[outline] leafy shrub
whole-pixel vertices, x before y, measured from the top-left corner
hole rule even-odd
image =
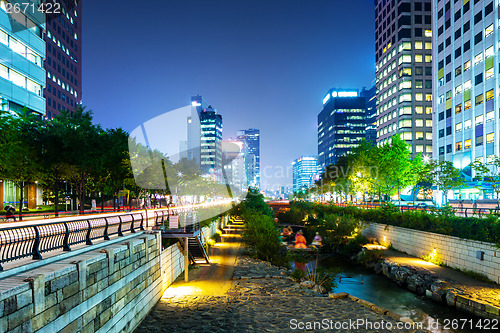
[[[272,217],[263,214],[257,211],[247,209],[241,217],[245,222],[245,228],[242,233],[242,239],[249,249],[250,254],[260,259],[268,261],[274,264],[281,265],[285,263],[283,254],[282,256],[280,252],[282,247],[279,238],[279,232]]]
[[[345,255],[350,256],[358,253],[362,250],[363,246],[364,245],[368,243],[368,239],[364,236],[362,234],[358,234],[353,238],[349,239],[348,243],[341,249],[341,253]]]
[[[345,207],[341,207],[332,205],[328,206],[318,205],[318,209],[322,209],[325,215],[331,214],[335,214],[339,216],[349,216],[362,221],[371,222],[402,227],[441,234],[453,236],[461,238],[494,243],[500,248],[500,225],[499,216],[492,214],[482,218],[476,217],[464,217],[456,216],[453,208],[449,207],[424,211],[415,210],[400,212],[397,206],[391,205],[387,205],[374,209],[366,210],[351,206]]]
[[[371,263],[375,263],[380,261],[382,257],[383,252],[384,251],[375,249],[373,250],[369,250],[365,249],[357,258],[358,262],[365,264]]]

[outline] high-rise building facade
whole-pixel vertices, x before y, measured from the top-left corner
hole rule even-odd
[[[498,98],[499,90],[498,43],[499,45],[498,20],[499,15],[498,2],[491,0],[467,0],[455,1],[435,0],[434,5],[434,14],[433,25],[435,50],[434,79],[434,129],[435,137],[433,158],[452,161],[454,165],[462,170],[462,174],[470,183],[465,188],[454,191],[454,199],[476,199],[485,195],[472,183],[474,174],[470,165],[476,158],[486,162],[494,156],[499,156],[500,135],[499,108]]]
[[[337,163],[338,158],[346,154],[354,148],[358,146],[365,137],[365,98],[359,96],[358,91],[347,91],[330,89],[323,99],[323,109],[318,116],[318,163],[321,170],[324,170],[328,165]]]
[[[57,1],[61,4],[61,13],[56,15],[46,15],[46,33],[44,39],[46,43],[46,52],[47,56],[44,65],[47,77],[47,84],[44,90],[44,94],[46,101],[47,118],[50,119],[55,115],[59,114],[61,110],[73,111],[77,105],[82,103],[82,7],[82,1],[72,0]]]
[[[222,116],[217,113],[216,109],[209,105],[208,107],[201,111],[200,116],[200,168],[203,173],[212,175],[215,180],[222,180],[222,174],[221,172],[222,168]]]
[[[318,173],[318,161],[317,157],[308,156],[304,156],[297,159],[292,163],[293,185],[293,192],[297,192],[304,189],[308,189],[312,185],[313,181],[313,177]]]
[[[247,191],[248,186],[245,163],[246,149],[244,142],[239,140],[224,140],[222,143],[223,160],[222,158],[223,170],[223,179],[226,184],[229,184],[240,193]]]
[[[372,144],[376,144],[377,132],[377,127],[376,92],[376,86],[371,87],[373,88],[367,90],[363,88],[361,92],[360,91],[360,96],[365,98],[365,122],[366,126],[365,131],[365,139]]]
[[[260,188],[260,129],[245,129],[237,132],[237,138],[245,143],[246,148],[248,157],[247,160],[247,178],[250,186]]]
[[[42,92],[45,85],[45,71],[43,67],[43,61],[45,57],[45,43],[43,39],[44,23],[44,18],[31,15],[30,11],[13,14],[15,2],[1,0],[0,5],[0,88],[1,108],[5,111],[20,111],[25,107],[32,111],[44,116],[46,112],[45,101]]]
[[[45,71],[43,67],[43,62],[45,58],[45,43],[43,39],[44,25],[44,15],[33,15],[29,10],[24,13],[16,10],[14,6],[16,2],[1,0],[0,5],[0,110],[19,114],[25,107],[31,112],[44,116],[46,112],[45,100],[42,93],[45,83]],[[31,184],[26,186],[24,196],[25,202],[19,203],[20,191],[11,180],[0,180],[0,211],[7,205],[20,206],[32,208],[41,203],[41,190]]]
[[[376,69],[377,105],[377,143],[381,144],[389,141],[393,135],[400,135],[411,147],[413,155],[420,153],[428,156],[432,154],[432,89],[433,85],[432,74],[432,34],[431,0],[375,0]]]

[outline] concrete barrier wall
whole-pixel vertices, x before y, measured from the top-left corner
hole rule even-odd
[[[398,250],[420,258],[425,255],[429,255],[435,248],[437,259],[450,267],[469,270],[486,275],[490,279],[500,284],[500,250],[492,243],[462,239],[455,237],[398,227],[375,223],[370,223],[363,231],[364,236],[375,238],[380,243],[384,245],[391,245]],[[478,251],[484,252],[484,259],[482,260],[477,258]]]
[[[163,293],[185,270],[184,257],[181,245],[177,243],[161,251],[161,240],[159,234],[139,234],[121,243],[110,245],[50,264],[5,278],[0,281],[0,332],[131,332],[147,314],[161,297]],[[217,222],[201,229],[207,241],[217,232]]]
[[[160,254],[160,239],[158,235],[141,234],[129,240],[125,244],[105,246],[99,251],[93,251],[0,280],[0,332],[125,332],[132,331],[156,303],[164,291],[184,270],[183,256],[178,244],[169,247]]]

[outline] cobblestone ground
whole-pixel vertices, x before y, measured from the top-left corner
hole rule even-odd
[[[316,293],[312,290],[290,280],[287,275],[288,271],[279,268],[262,261],[239,256],[235,268],[232,285],[226,296],[182,296],[166,299],[161,299],[148,316],[136,330],[135,333],[152,332],[270,332],[293,331],[321,331],[325,329],[334,332],[426,332],[422,330],[404,329],[397,327],[399,316],[377,307],[362,301],[357,302],[355,298],[341,298],[335,299]],[[386,325],[383,327],[347,326],[337,329],[335,325],[348,325],[359,320],[364,320],[376,325]]]

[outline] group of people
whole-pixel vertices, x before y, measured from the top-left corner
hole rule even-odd
[[[294,248],[302,249],[306,249],[308,248],[306,239],[303,234],[302,230],[300,230],[295,234],[294,243]],[[288,241],[292,238],[293,234],[293,229],[289,226],[284,228],[283,227],[280,238],[284,243]],[[311,245],[318,246],[322,246],[322,239],[318,232],[316,232],[316,234]]]

